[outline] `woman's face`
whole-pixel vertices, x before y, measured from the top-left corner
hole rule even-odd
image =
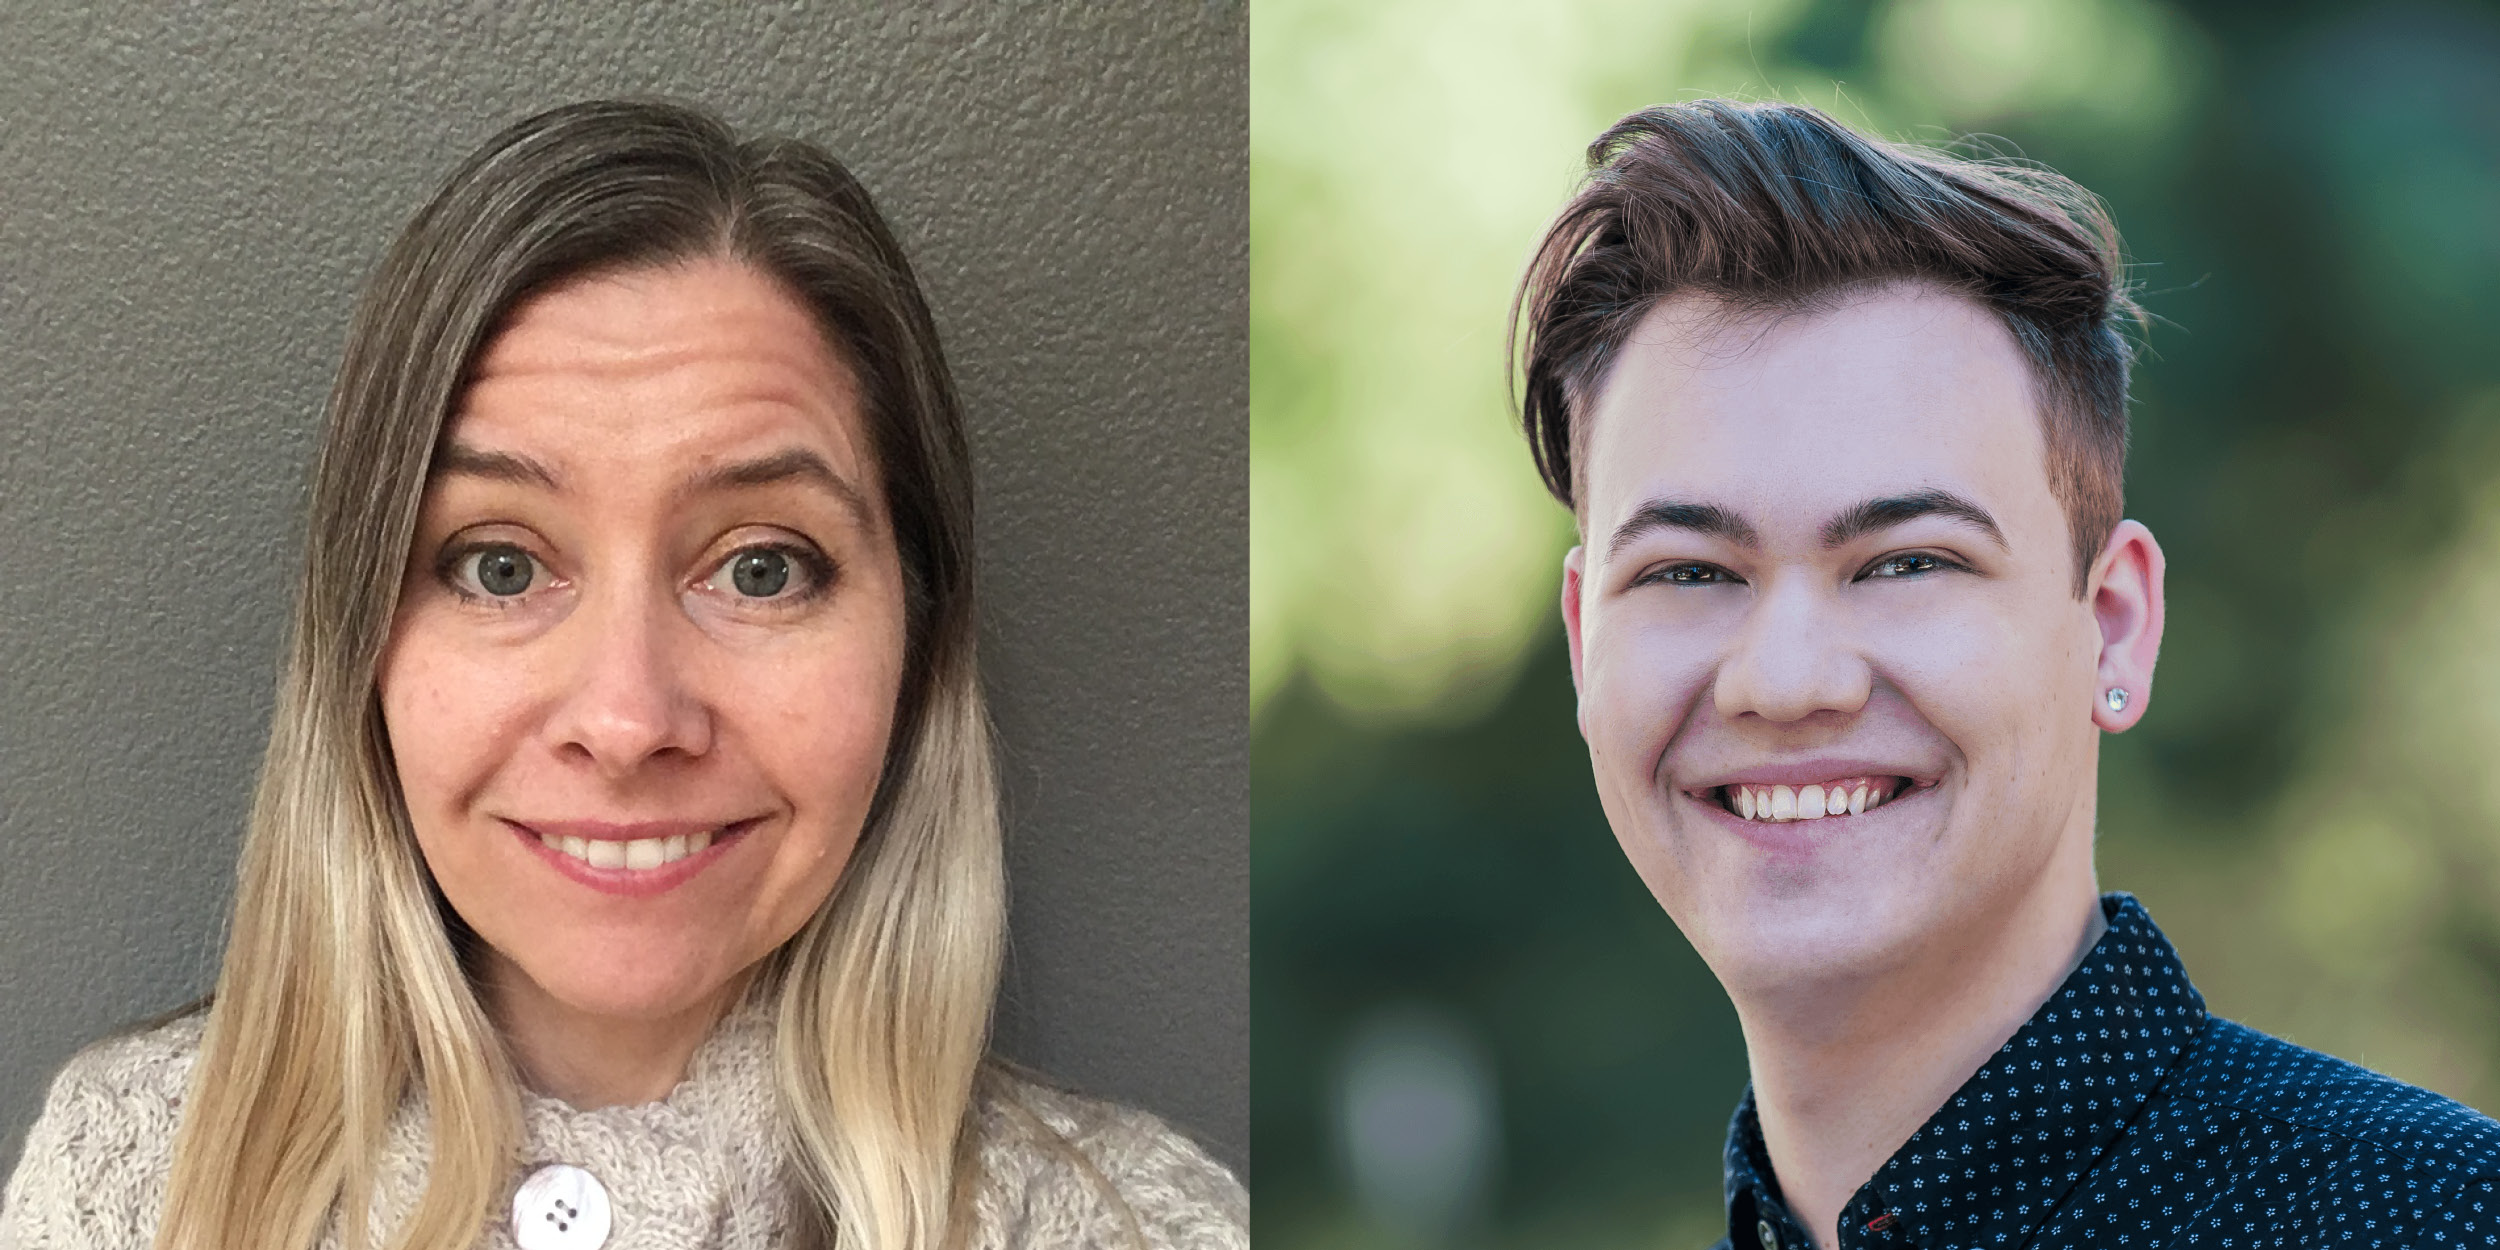
[[[903,593],[897,553],[854,379],[809,314],[769,278],[731,260],[709,259],[579,279],[525,303],[483,353],[436,456],[379,685],[388,736],[419,846],[447,901],[490,947],[489,984],[530,987],[577,1013],[653,1021],[707,1008],[752,964],[797,931],[831,891],[860,835],[888,744],[904,659]]]

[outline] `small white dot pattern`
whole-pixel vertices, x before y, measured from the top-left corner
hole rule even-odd
[[[1843,1250],[2212,1247],[2221,1250],[2303,1247],[2500,1247],[2500,1123],[2445,1098],[2209,1015],[2172,948],[2132,895],[2103,896],[2109,931],[2055,995],[1851,1199],[1836,1230]],[[1724,1162],[1731,1250],[1806,1250],[1812,1244],[1781,1201],[1748,1091],[1731,1124]]]

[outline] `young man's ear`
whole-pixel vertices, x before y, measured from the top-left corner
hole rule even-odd
[[[2162,633],[2164,616],[2163,583],[2164,557],[2150,530],[2137,521],[2124,520],[2115,528],[2096,561],[2090,583],[2091,606],[2100,636],[2093,715],[2094,723],[2107,732],[2122,732],[2139,721],[2149,703],[2152,678]]]
[[[1575,545],[1565,554],[1560,594],[1560,605],[1566,630],[1571,678],[1581,706],[1585,707],[1585,694],[1583,682],[1583,638],[1581,612],[1581,590],[1585,569],[1585,547]],[[1586,736],[1585,721],[1580,727]]]

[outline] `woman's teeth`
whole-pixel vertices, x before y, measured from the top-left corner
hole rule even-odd
[[[707,849],[715,836],[707,831],[695,834],[627,841],[589,840],[576,836],[559,837],[541,833],[539,839],[543,845],[598,868],[646,870],[672,863]]]
[[[1818,819],[1828,816],[1856,815],[1884,803],[1891,789],[1890,779],[1850,778],[1800,787],[1739,785],[1728,787],[1727,806],[1742,818],[1751,821],[1781,822]]]

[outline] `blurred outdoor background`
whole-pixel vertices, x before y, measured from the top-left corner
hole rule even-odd
[[[2214,1010],[2489,1109],[2500,1109],[2500,7],[2123,0],[1581,0],[1253,0],[1252,521],[1255,1220],[1263,1248],[1694,1246],[1719,1235],[1719,1140],[1746,1076],[1733,1017],[1715,984],[1621,859],[1590,790],[1552,602],[1570,521],[1540,490],[1505,400],[1503,322],[1519,266],[1604,125],[1636,106],[1718,93],[1805,101],[1893,137],[1942,144],[1971,134],[2070,174],[2110,201],[2156,316],[2137,375],[2128,505],[2169,554],[2169,628],[2149,717],[2105,746],[2101,814],[2103,888],[2137,892],[2176,941]]]

